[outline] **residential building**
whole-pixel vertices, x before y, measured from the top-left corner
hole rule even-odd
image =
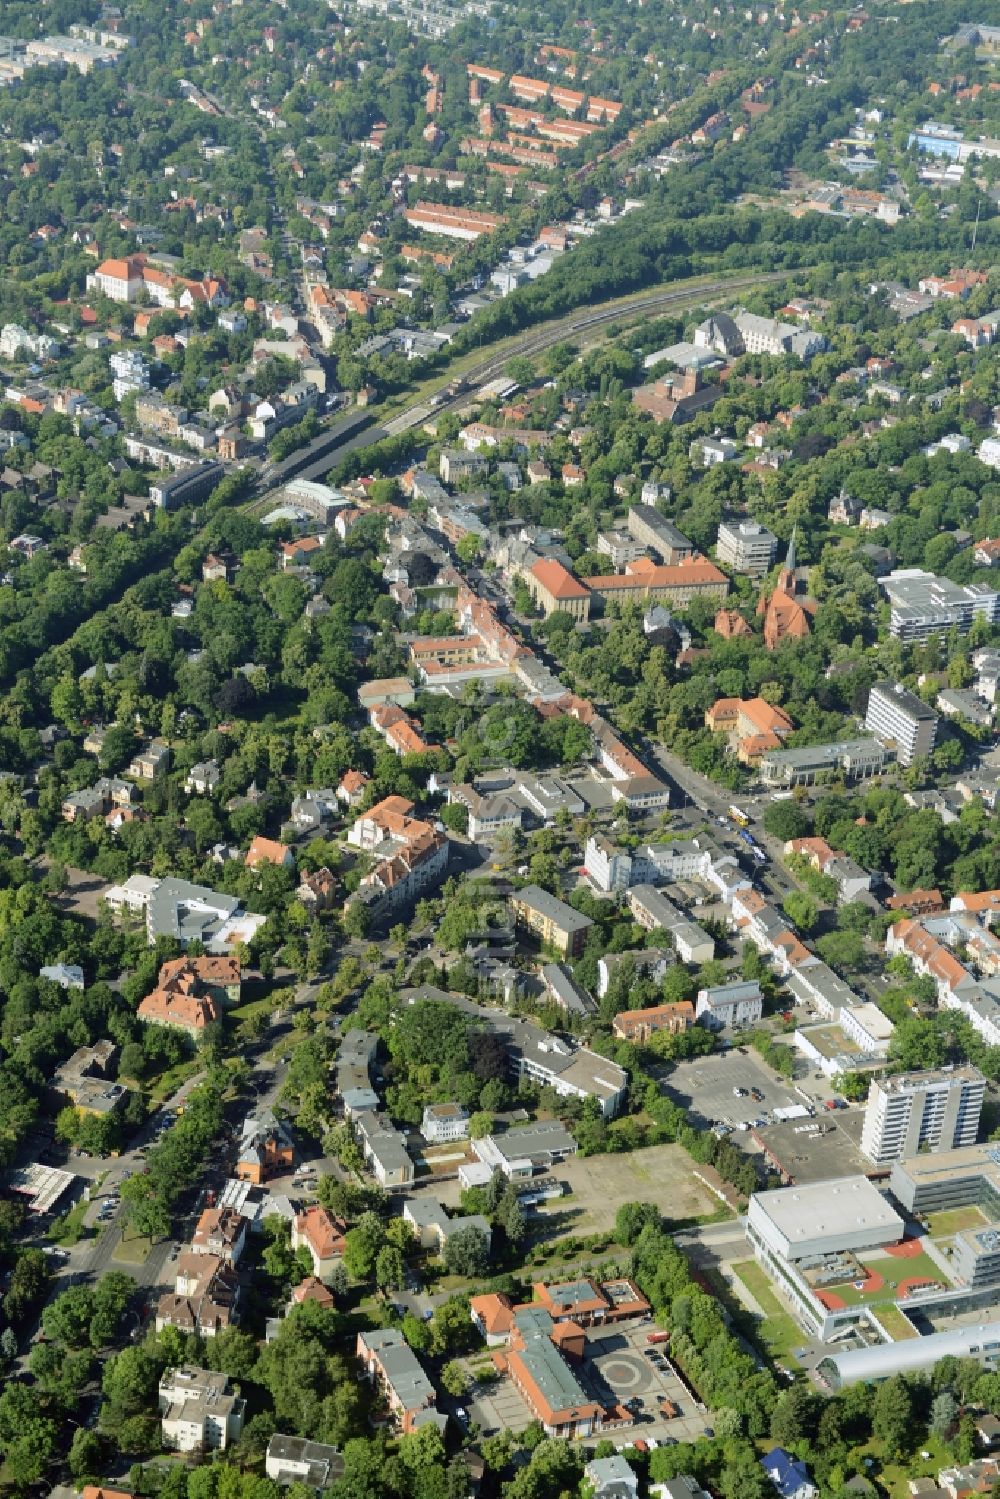
[[[292,1223],[291,1244],[293,1251],[303,1248],[308,1252],[312,1261],[314,1276],[321,1281],[328,1281],[336,1266],[342,1261],[345,1245],[346,1224],[335,1219],[319,1204],[311,1204],[296,1216]]]
[[[443,1103],[424,1106],[422,1119],[421,1132],[427,1143],[434,1144],[444,1143],[467,1138],[469,1126],[469,1115],[464,1107],[456,1103]]]
[[[777,556],[778,540],[768,529],[753,520],[735,520],[721,523],[717,534],[716,554],[718,561],[736,573],[755,578],[761,578],[769,571]]]
[[[870,690],[864,726],[882,742],[895,748],[896,757],[901,765],[908,766],[916,758],[929,755],[934,746],[939,718],[933,709],[899,683],[884,682],[873,684]]]
[[[430,234],[472,241],[497,230],[505,222],[501,216],[422,201],[402,210],[407,223]]]
[[[217,762],[213,759],[203,762],[199,762],[191,767],[185,780],[184,789],[188,794],[197,795],[207,795],[214,791],[218,785],[221,777],[221,772]]]
[[[698,992],[695,1011],[697,1021],[707,1028],[716,1031],[729,1027],[740,1029],[758,1023],[762,1014],[763,997],[759,985],[754,981],[737,980],[726,984],[702,989]]]
[[[447,799],[449,803],[463,805],[468,811],[467,834],[472,843],[492,842],[502,829],[521,829],[523,817],[522,807],[505,791],[481,792],[471,784],[452,784],[447,789]]]
[[[576,980],[568,968],[563,963],[551,963],[544,966],[539,973],[546,997],[569,1014],[591,1015],[595,1012],[596,1007],[590,995]]]
[[[394,1127],[389,1119],[376,1111],[366,1110],[355,1119],[355,1131],[366,1161],[379,1185],[385,1190],[400,1190],[412,1184],[415,1176],[413,1162],[408,1151],[406,1137]]]
[[[408,1223],[421,1246],[440,1255],[444,1253],[447,1242],[457,1234],[473,1229],[482,1236],[488,1254],[491,1244],[492,1232],[488,1220],[480,1214],[451,1216],[437,1199],[417,1198],[406,1201],[403,1210],[403,1220]]]
[[[529,930],[536,934],[544,944],[555,949],[564,956],[575,956],[583,949],[586,932],[594,925],[590,919],[540,887],[532,885],[511,893],[509,904],[516,925]]]
[[[711,1495],[703,1489],[694,1477],[688,1474],[679,1474],[673,1479],[649,1485],[650,1499],[711,1499]]]
[[[638,1476],[622,1455],[615,1454],[606,1458],[590,1460],[583,1471],[593,1499],[638,1499]]]
[[[174,1264],[175,1279],[174,1292],[162,1295],[156,1307],[156,1331],[172,1326],[204,1338],[213,1337],[236,1322],[240,1287],[237,1273],[231,1262],[213,1254],[195,1252],[189,1249],[182,1252]]]
[[[695,1022],[695,1008],[689,1000],[657,1005],[649,1008],[626,1011],[616,1014],[613,1021],[613,1031],[616,1037],[639,1044],[644,1043],[655,1033],[665,1030],[671,1034],[677,1034],[690,1028]]]
[[[348,843],[378,855],[373,868],[363,877],[358,890],[349,902],[360,901],[374,917],[383,918],[417,899],[422,890],[439,881],[447,867],[449,849],[448,840],[429,823],[410,817],[414,805],[405,798],[391,795],[358,817],[348,835]]]
[[[417,1358],[398,1329],[384,1328],[357,1334],[356,1353],[364,1374],[377,1390],[384,1401],[393,1420],[404,1435],[432,1423],[443,1431],[447,1418],[436,1410],[436,1391]]]
[[[812,1481],[805,1463],[780,1447],[776,1447],[760,1459],[760,1464],[782,1499],[814,1499],[820,1491]]]
[[[664,517],[653,505],[644,503],[629,507],[627,523],[629,533],[646,548],[654,552],[664,565],[675,566],[695,556],[695,546],[675,525]]]
[[[187,464],[182,470],[167,477],[154,480],[150,487],[150,500],[155,507],[166,509],[178,508],[197,504],[212,492],[225,476],[226,471],[222,462],[208,460]]]
[[[163,1447],[187,1453],[225,1450],[242,1432],[246,1401],[229,1390],[229,1377],[223,1373],[189,1364],[166,1369],[160,1380],[158,1391]]]
[[[269,1438],[265,1461],[265,1473],[268,1478],[279,1484],[299,1483],[314,1490],[318,1493],[330,1487],[344,1472],[344,1460],[338,1448],[303,1437],[276,1433]]]
[[[870,1085],[861,1140],[861,1152],[877,1166],[925,1152],[947,1151],[975,1143],[985,1094],[985,1078],[975,1067],[967,1065],[950,1069],[932,1069],[875,1079]]]
[[[290,848],[275,840],[257,835],[252,841],[245,860],[247,869],[255,870],[268,863],[287,869],[294,867],[294,854]]]
[[[204,1209],[199,1218],[191,1242],[191,1251],[196,1254],[213,1255],[233,1265],[237,1263],[245,1247],[248,1224],[242,1214],[229,1207],[214,1207]]]
[[[135,917],[145,917],[148,942],[152,946],[160,936],[171,937],[185,946],[193,940],[201,941],[211,953],[222,953],[237,942],[248,943],[267,918],[262,915],[244,913],[237,897],[222,894],[187,881],[171,877],[162,879],[141,875],[133,875],[121,885],[112,886],[105,892],[104,899],[110,909]]]
[[[687,917],[652,885],[642,884],[631,887],[627,896],[628,907],[635,920],[647,930],[660,930],[669,934],[675,952],[682,962],[699,965],[715,957],[715,940],[700,926]]]
[[[906,642],[925,640],[936,634],[944,635],[954,627],[961,635],[967,632],[975,618],[982,617],[991,625],[1000,621],[1000,593],[985,584],[961,585],[919,569],[895,570],[879,581],[890,603],[890,635]]]
[[[288,1175],[293,1169],[295,1154],[294,1141],[288,1128],[268,1107],[246,1117],[242,1127],[234,1173],[238,1179],[259,1186],[273,1178]]]
[[[157,988],[142,1000],[137,1011],[137,1018],[146,1023],[182,1030],[192,1037],[196,1037],[221,1018],[225,1006],[239,1003],[241,984],[240,962],[235,957],[204,957],[172,959],[161,966]]]

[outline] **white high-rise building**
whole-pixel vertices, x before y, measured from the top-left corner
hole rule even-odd
[[[973,1066],[962,1066],[905,1073],[873,1080],[870,1087],[861,1139],[861,1151],[874,1164],[881,1165],[929,1151],[938,1152],[975,1144],[986,1087],[984,1076]]]
[[[870,690],[864,726],[883,743],[895,743],[898,762],[905,766],[911,764],[915,758],[929,754],[934,747],[939,716],[923,701],[898,683],[884,682],[873,684]]]

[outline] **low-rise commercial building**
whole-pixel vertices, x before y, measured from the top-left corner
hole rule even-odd
[[[838,772],[848,780],[865,780],[881,774],[892,759],[890,751],[874,737],[862,736],[817,745],[767,751],[760,759],[758,771],[764,785],[786,788],[798,785],[811,785]]]
[[[1000,620],[1000,593],[985,584],[958,584],[920,569],[901,569],[879,580],[890,603],[890,635],[904,641],[923,641],[934,635],[944,635],[954,627],[961,634],[967,633],[974,619],[980,616],[992,625]]]

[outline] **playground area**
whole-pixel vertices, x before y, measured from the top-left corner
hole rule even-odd
[[[815,1296],[829,1311],[836,1311],[851,1306],[897,1301],[904,1303],[913,1292],[931,1287],[938,1288],[951,1284],[938,1262],[928,1253],[920,1239],[912,1239],[867,1255],[864,1260],[856,1258],[857,1274],[843,1281],[815,1288]]]

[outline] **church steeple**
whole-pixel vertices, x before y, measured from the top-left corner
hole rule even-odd
[[[778,580],[778,588],[794,598],[797,588],[796,565],[796,526],[793,526],[793,530],[787,551],[785,563]]]

